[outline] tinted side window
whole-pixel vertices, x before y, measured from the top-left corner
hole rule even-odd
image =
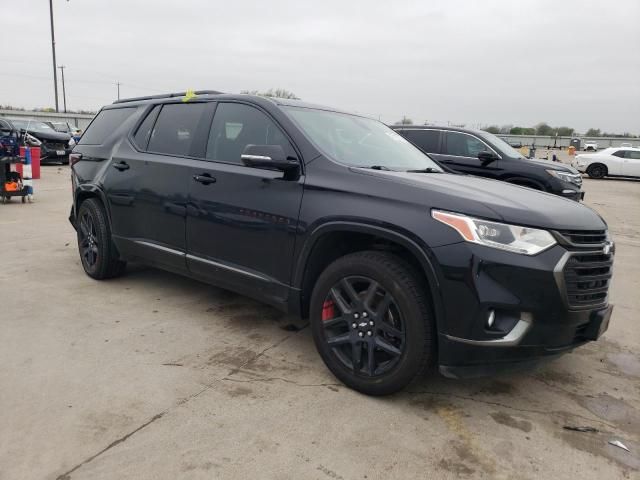
[[[152,131],[149,143],[148,150],[152,152],[161,153],[169,155],[177,155],[184,156],[188,155],[198,127],[201,118],[205,110],[206,103],[181,103],[179,104],[164,104]]]
[[[287,156],[296,156],[292,146],[279,128],[267,115],[255,108],[244,104],[228,103],[221,103],[217,107],[208,140],[206,154],[207,159],[241,164],[241,155],[244,149],[248,144],[259,145],[281,145]]]
[[[144,120],[140,125],[137,130],[134,136],[134,141],[137,146],[142,150],[146,150],[156,118],[161,106],[157,104],[149,113]]]
[[[136,107],[129,107],[127,108],[120,108],[103,110],[99,112],[79,141],[80,145],[99,145],[103,143],[109,135],[113,133],[118,127],[136,111]]]
[[[402,133],[413,143],[419,147],[419,148],[428,153],[439,153],[439,147],[440,131],[436,130],[408,130]]]
[[[640,151],[635,151],[630,150],[626,151],[626,158],[640,160]]]
[[[622,158],[626,157],[625,156],[625,151],[623,150],[618,150],[620,151],[613,152],[612,155],[615,156]]]
[[[466,134],[455,132],[447,132],[445,141],[444,154],[469,157],[476,157],[482,151],[489,151],[486,145],[478,139],[472,136]]]

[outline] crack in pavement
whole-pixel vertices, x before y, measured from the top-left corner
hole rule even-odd
[[[275,381],[280,381],[300,387],[325,387],[332,386],[341,387],[345,385],[338,383],[331,383],[309,384],[304,384],[296,382],[295,381],[280,377],[257,378],[244,380],[234,378],[226,377],[221,379],[224,381],[228,381],[240,383],[270,382]]]
[[[487,405],[500,407],[511,410],[526,413],[536,414],[548,416],[551,415],[559,416],[566,415],[606,426],[613,430],[617,430],[617,426],[602,420],[570,412],[561,412],[545,410],[529,409],[516,407],[499,402],[484,400],[468,396],[444,392],[422,391],[406,391],[410,394],[424,394],[429,395],[451,397],[483,404]]]
[[[286,336],[272,345],[264,349],[238,367],[231,370],[222,378],[217,378],[207,384],[200,390],[193,394],[186,397],[159,413],[155,415],[149,420],[123,436],[117,439],[98,452],[79,463],[69,470],[57,476],[55,480],[71,480],[71,474],[94,460],[109,450],[126,441],[131,437],[151,424],[165,416],[168,412],[189,402],[211,388],[216,384],[224,380],[233,380],[228,377],[236,373],[245,366],[261,357],[268,351],[279,346],[298,332],[293,332],[293,334]]]

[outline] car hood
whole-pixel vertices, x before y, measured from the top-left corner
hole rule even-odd
[[[48,132],[46,133],[38,131],[29,131],[28,133],[33,136],[40,140],[54,141],[59,142],[67,142],[70,140],[71,136],[67,134],[58,132]]]
[[[559,171],[562,171],[574,174],[580,173],[572,167],[568,165],[557,162],[547,161],[543,160],[525,159],[520,159],[520,161],[525,162],[526,165],[530,165],[535,168],[544,167],[547,169],[551,169]]]
[[[359,173],[374,176],[380,179],[404,184],[415,189],[424,190],[425,207],[434,208],[472,215],[518,225],[561,230],[596,230],[606,228],[606,223],[595,211],[578,202],[550,194],[500,181],[471,176],[443,173],[416,173],[389,171],[381,171],[357,168],[353,170]]]

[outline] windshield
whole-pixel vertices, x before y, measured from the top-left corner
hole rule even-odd
[[[11,119],[11,121],[15,126],[18,129],[27,131],[31,131],[47,133],[54,133],[55,131],[51,126],[42,122],[38,121],[18,119]]]
[[[527,159],[520,152],[516,150],[510,145],[502,139],[490,133],[486,132],[482,132],[481,135],[490,142],[492,143],[495,148],[499,150],[499,153],[504,154],[504,156],[520,159]]]
[[[300,107],[282,107],[324,155],[345,165],[360,167],[374,167],[392,170],[430,170],[442,173],[441,167],[397,133],[378,121],[353,115]]]

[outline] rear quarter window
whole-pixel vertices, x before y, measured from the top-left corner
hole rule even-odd
[[[78,143],[80,145],[99,145],[103,144],[107,137],[111,134],[127,119],[136,111],[136,107],[101,110],[94,119]]]

